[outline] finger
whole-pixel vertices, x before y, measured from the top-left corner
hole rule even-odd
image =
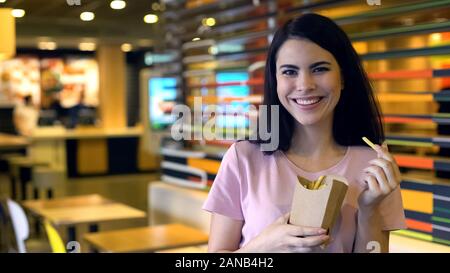
[[[371,175],[367,175],[364,179],[364,181],[366,181],[368,186],[368,190],[375,193],[379,193],[380,191],[379,185],[378,184],[375,178]]]
[[[393,189],[396,188],[398,184],[398,180],[395,174],[393,166],[392,167],[393,163],[384,159],[374,159],[369,162],[369,163],[377,166],[383,169],[386,179],[387,177],[388,184],[392,190]]]
[[[376,144],[374,146],[375,151],[376,150],[378,157],[379,158],[383,158],[390,161],[394,161],[394,159],[392,155],[386,150],[381,146]]]
[[[387,160],[393,164],[394,168],[393,167],[394,171],[397,181],[401,181],[401,173],[399,169],[398,165],[393,155],[386,151],[381,157],[382,158],[386,160]]]
[[[308,247],[293,247],[289,248],[291,249],[290,253],[312,253],[317,252],[317,247],[312,248]]]
[[[373,176],[375,177],[376,183],[378,184],[379,190],[384,194],[389,194],[387,193],[391,192],[391,188],[390,188],[385,174],[384,173],[383,169],[377,166],[372,166],[365,169],[365,171],[369,173]]]
[[[389,152],[389,146],[388,148],[387,140],[385,140],[382,144],[381,146],[385,151]]]
[[[298,226],[293,225],[289,225],[287,232],[289,235],[294,236],[311,236],[325,234],[326,232],[326,230],[321,228],[310,227]]]
[[[279,224],[287,224],[289,220],[290,216],[290,212],[287,213],[279,217],[275,222]]]
[[[389,153],[389,149],[388,147],[387,140],[386,140],[382,143],[381,147],[383,151],[382,150],[382,155],[381,157],[391,162],[395,165],[394,170],[397,180],[401,181],[401,173],[398,167],[398,165],[393,155]],[[376,146],[378,146],[377,144]]]
[[[361,178],[361,179],[358,180],[359,184],[361,187],[363,191],[368,189],[368,184],[365,178],[364,177],[363,175]]]
[[[402,176],[398,165],[396,161],[395,162],[395,163],[393,167],[394,169],[395,175],[397,179],[399,182],[399,184],[402,180]]]
[[[327,235],[320,235],[318,236],[311,236],[303,238],[293,237],[290,238],[289,246],[290,244],[290,246],[303,248],[314,247],[322,245],[324,243],[329,240],[329,236]]]
[[[382,193],[386,194],[390,192],[391,190],[391,188],[390,188],[385,174],[382,168],[377,166],[371,166],[369,167],[364,169],[365,172],[372,174],[376,178],[376,182],[377,182]]]

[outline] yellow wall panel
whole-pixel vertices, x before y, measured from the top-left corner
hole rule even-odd
[[[409,210],[417,211],[419,212],[431,214],[433,213],[433,194],[429,192],[423,192],[419,191],[402,189],[401,192],[403,201],[404,209]]]
[[[83,139],[78,141],[77,158],[78,174],[93,174],[108,173],[108,160],[107,139]]]
[[[220,166],[220,162],[215,160],[203,159],[188,158],[188,166],[204,170],[209,173],[212,174],[217,174],[218,171]]]

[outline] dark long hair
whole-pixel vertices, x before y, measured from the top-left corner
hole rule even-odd
[[[376,143],[382,143],[384,139],[384,132],[379,107],[373,93],[372,87],[364,70],[359,57],[346,34],[337,24],[327,17],[310,13],[287,21],[275,34],[269,49],[265,69],[264,98],[263,105],[279,105],[279,144],[277,149],[273,151],[266,151],[265,154],[271,154],[277,150],[287,151],[290,147],[296,121],[280,102],[277,94],[276,65],[277,53],[281,46],[289,39],[308,39],[331,53],[337,61],[342,73],[344,85],[340,99],[334,110],[333,129],[333,137],[338,144],[344,146],[350,146],[365,145],[361,138],[365,136]],[[269,110],[267,116],[267,125],[270,129],[271,118]],[[269,141],[257,140],[251,142],[261,144]]]

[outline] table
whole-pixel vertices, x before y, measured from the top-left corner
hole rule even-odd
[[[167,225],[162,225],[139,228],[134,228],[114,231],[102,232],[91,234],[87,234],[84,236],[84,240],[95,249],[102,252],[153,252],[173,248],[204,244],[208,242],[208,235],[194,228],[180,224],[169,224]]]
[[[81,196],[59,198],[50,200],[26,201],[22,203],[25,208],[38,216],[46,219],[56,226],[67,226],[68,236],[68,241],[76,241],[76,230],[75,226],[79,224],[89,224],[89,232],[98,232],[98,224],[104,222],[119,220],[146,218],[146,212],[134,208],[105,198],[99,195],[87,195]]]
[[[59,208],[41,209],[41,215],[55,225],[71,225],[87,223],[97,223],[125,219],[146,218],[146,212],[136,209],[126,205],[114,202],[114,203],[77,207],[69,207]]]
[[[29,145],[29,142],[26,137],[12,135],[0,133],[0,150],[11,150],[25,148]]]
[[[21,199],[24,200],[28,199],[27,196],[26,185],[31,181],[32,177],[32,171],[34,167],[44,166],[48,166],[48,162],[30,158],[31,157],[17,156],[12,156],[8,160],[10,171],[11,178],[10,179],[11,183],[12,197],[13,199],[17,199],[16,179],[20,185],[21,195]],[[36,188],[34,189],[35,198],[37,198]]]
[[[0,156],[2,156],[4,152],[8,153],[8,152],[20,150],[27,148],[29,144],[29,142],[27,138],[22,136],[12,135],[8,134],[0,133]],[[14,200],[16,197],[16,187],[14,178],[11,175],[10,179],[11,181],[11,189],[12,193],[11,193]]]
[[[49,200],[34,200],[26,201],[22,202],[22,205],[33,213],[37,215],[42,215],[42,210],[47,209],[61,208],[70,207],[79,207],[105,204],[112,203],[115,201],[105,198],[98,194],[91,194],[87,195],[71,196],[67,197],[57,198]]]

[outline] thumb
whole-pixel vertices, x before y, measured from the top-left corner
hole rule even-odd
[[[279,217],[276,221],[276,222],[280,224],[284,224],[288,223],[288,221],[290,217],[290,212],[287,213]]]
[[[384,150],[389,151],[388,148],[387,140],[386,140],[382,143],[381,147],[382,145],[383,149],[386,149]]]

